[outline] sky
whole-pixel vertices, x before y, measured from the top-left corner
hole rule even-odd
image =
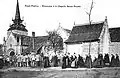
[[[81,24],[88,23],[88,15],[86,14],[86,10],[88,13],[90,6],[92,0],[19,0],[19,6],[20,10],[21,18],[24,19],[23,25],[24,24],[25,24],[27,29],[28,29],[28,35],[31,36],[33,31],[35,32],[36,36],[42,36],[47,35],[46,31],[52,30],[56,29],[59,25],[59,22],[61,27],[72,30],[73,25],[74,27],[74,21],[76,25],[77,24]],[[91,20],[94,22],[104,21],[105,20],[105,16],[107,16],[108,20],[108,24],[110,28],[113,27],[120,27],[119,16],[120,18],[120,8],[119,10],[120,4],[119,6],[120,0],[93,0],[94,2],[94,7],[92,11]],[[17,0],[0,0],[0,43],[3,43],[3,37],[6,37],[7,35],[7,31],[9,27],[10,24],[12,24],[12,17],[14,20],[16,10],[16,6]],[[66,7],[69,6],[75,6],[73,5],[78,6],[82,6],[80,7]],[[42,5],[47,6],[52,6],[52,7],[43,7]],[[59,7],[57,6],[66,6],[64,7]],[[56,6],[58,7],[54,7],[53,7],[53,6]],[[33,4],[34,6],[34,7],[32,6]]]

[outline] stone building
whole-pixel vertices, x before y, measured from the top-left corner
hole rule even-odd
[[[63,40],[63,51],[65,54],[66,50],[66,46],[64,42],[67,40],[71,32],[71,30],[63,28],[63,27],[59,25],[58,29],[57,27],[57,32],[59,33]]]
[[[57,30],[60,35],[62,38],[64,43],[63,48],[64,46],[64,52],[68,53],[72,54],[71,55],[75,53],[78,54],[82,55],[84,58],[86,55],[87,54],[91,54],[92,58],[97,57],[97,56],[99,53],[106,54],[104,53],[115,54],[119,54],[120,56],[120,27],[116,28],[109,28],[107,20],[107,18],[105,18],[105,20],[101,22],[92,23],[91,25],[89,24],[80,25],[76,25],[70,30],[64,28],[60,26],[59,26]],[[13,24],[12,23],[7,31],[7,37],[3,39],[4,43],[3,46],[3,50],[5,55],[11,55],[24,54],[33,52],[38,53],[40,53],[42,49],[42,51],[46,52],[45,49],[45,45],[49,44],[48,43],[48,36],[35,36],[35,32],[32,32],[32,36],[28,36],[28,31],[23,23],[24,20],[21,19],[20,14],[19,5],[18,0],[17,1],[15,17],[13,20],[12,18]]]
[[[3,50],[4,48],[4,54],[7,55],[12,55],[10,56],[20,54],[24,54],[32,52],[39,53],[41,49],[41,48],[46,42],[48,38],[48,36],[35,36],[35,32],[32,32],[32,36],[28,36],[28,30],[27,30],[25,25],[23,23],[24,19],[23,21],[20,16],[19,4],[18,0],[17,0],[16,11],[15,18],[11,21],[13,21],[13,25],[12,23],[7,31],[7,38],[4,38],[4,42],[3,46],[4,44]]]
[[[98,57],[96,56],[100,53],[105,54],[105,53],[109,53],[109,48],[110,38],[108,26],[107,19],[106,17],[105,21],[93,23],[91,25],[89,24],[79,25],[75,25],[73,28],[69,37],[65,42],[66,46],[66,52],[71,54],[71,55],[75,53],[78,54],[82,55],[84,57],[89,54],[93,57],[91,58]]]
[[[118,54],[120,57],[120,27],[116,27],[118,28],[109,28],[110,37],[110,41],[109,52],[111,54]]]

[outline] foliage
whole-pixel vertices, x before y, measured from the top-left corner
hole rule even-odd
[[[63,40],[59,33],[55,30],[52,31],[47,31],[48,35],[48,39],[49,43],[48,49],[53,49],[55,53],[57,53],[55,52],[63,49]]]

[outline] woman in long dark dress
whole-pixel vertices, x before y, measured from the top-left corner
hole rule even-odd
[[[69,68],[71,67],[71,64],[70,61],[71,63],[70,58],[67,54],[66,56],[66,67]]]
[[[115,67],[116,61],[115,56],[112,54],[110,65],[111,67]]]
[[[58,59],[57,55],[55,55],[53,60],[54,62],[54,67],[57,67],[58,65]]]
[[[92,59],[90,55],[88,56],[87,54],[85,61],[85,67],[90,68],[92,67]]]
[[[95,67],[96,69],[98,62],[98,58],[95,57],[93,61],[93,67]]]
[[[101,53],[100,55],[99,53],[98,57],[97,61],[98,59],[98,63],[97,67],[103,67],[104,65],[103,55]]]
[[[58,59],[57,55],[53,55],[55,56],[52,56],[51,62],[53,67],[57,67],[58,65]]]
[[[67,57],[63,56],[62,61],[62,69],[66,68],[66,58]]]
[[[48,60],[47,56],[44,56],[43,61],[44,59],[44,68],[47,68],[48,66]]]
[[[2,69],[4,65],[4,61],[2,56],[0,56],[0,69]]]
[[[82,56],[78,55],[77,67],[84,67],[84,63],[83,58]]]
[[[77,66],[77,58],[74,52],[74,55],[72,57],[71,67],[74,68],[78,67]]]
[[[110,65],[110,63],[109,54],[105,54],[104,59],[104,65],[105,67],[109,67]]]
[[[116,63],[116,67],[119,67],[120,65],[120,63],[118,62],[120,62],[118,54],[116,54],[116,59],[115,57]]]

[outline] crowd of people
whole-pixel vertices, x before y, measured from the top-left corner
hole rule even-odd
[[[19,55],[9,56],[5,57],[4,60],[4,65],[10,67],[35,67],[42,66],[40,65],[43,61],[43,57],[41,55],[37,54],[31,54],[33,55],[29,54],[27,55],[23,55],[17,54]],[[44,56],[44,61],[46,59]]]
[[[72,68],[77,68],[81,67],[92,68],[94,67],[95,68],[110,67],[119,67],[120,66],[120,62],[118,54],[114,55],[112,53],[111,57],[112,55],[111,59],[109,54],[105,54],[104,56],[104,58],[102,54],[98,54],[98,57],[96,57],[92,60],[94,61],[92,61],[91,55],[86,55],[86,56],[85,60],[82,56],[78,55],[78,58],[75,54],[75,52],[73,55],[69,56],[69,54],[64,56],[62,60],[63,64],[62,63],[62,68],[67,68],[71,67]]]
[[[20,55],[20,54],[16,56],[17,55],[11,56],[7,56],[7,57],[3,59],[4,63],[4,66],[13,67],[45,67],[43,68],[50,67],[55,67],[60,66],[64,69],[65,68],[79,68],[83,67],[90,68],[96,67],[94,68],[99,67],[118,67],[120,66],[120,62],[119,57],[117,54],[115,55],[112,54],[111,57],[112,55],[111,59],[109,54],[105,54],[104,56],[101,54],[99,54],[97,58],[96,56],[93,60],[93,62],[91,57],[90,55],[86,55],[86,56],[84,59],[80,54],[76,55],[75,53],[72,55],[69,54],[71,53],[66,53],[68,54],[65,54],[62,56],[55,54],[55,55],[51,57],[43,55],[44,54],[36,54]]]

